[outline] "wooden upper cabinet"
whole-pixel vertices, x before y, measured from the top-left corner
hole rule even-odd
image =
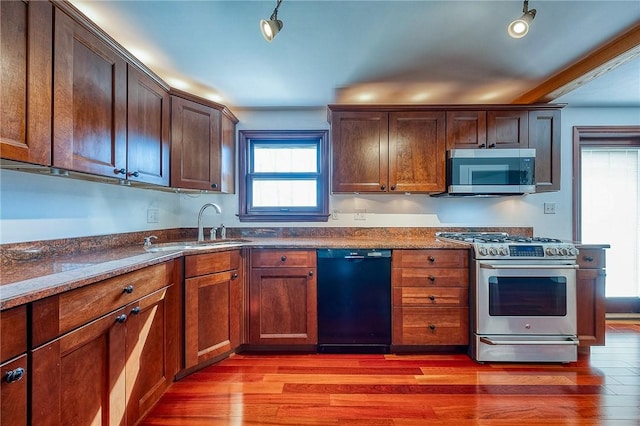
[[[462,148],[473,149],[486,147],[487,133],[487,115],[486,111],[460,111],[456,110],[454,111],[447,111],[446,116],[446,133],[447,149],[458,149]]]
[[[337,193],[342,192],[363,192],[382,193],[405,192],[432,192],[443,191],[445,186],[445,113],[441,111],[399,111],[391,112],[369,111],[338,111],[332,113],[332,191]]]
[[[53,166],[75,171],[114,177],[126,177],[127,81],[127,63],[121,56],[99,37],[56,7],[55,14],[54,48],[53,145]]]
[[[560,191],[561,167],[561,130],[560,126],[561,114],[559,109],[551,109],[549,110],[535,110],[529,111],[529,130],[528,147],[536,149],[535,177],[536,185],[536,192]]]
[[[171,119],[171,187],[205,190],[226,193],[233,193],[235,189],[234,183],[235,167],[235,124],[238,120],[234,117],[226,116],[224,121],[222,115],[227,113],[221,110],[221,106],[213,103],[199,102],[184,96],[171,95],[172,110]]]
[[[487,148],[528,148],[528,110],[489,110],[487,113]]]
[[[332,142],[332,192],[383,192],[387,190],[388,184],[388,138],[389,134],[388,123],[388,113],[372,111],[340,111],[332,114],[331,122]]]
[[[127,112],[128,116],[127,133],[127,180],[165,186],[169,185],[170,117],[170,98],[167,90],[147,75],[130,65],[128,69],[128,103]]]
[[[423,112],[394,112],[389,115],[389,188],[391,192],[432,192],[443,191],[445,187],[445,113],[440,111],[427,111]]]
[[[0,6],[0,49],[2,53],[2,67],[0,67],[0,100],[0,154],[2,158],[48,166],[51,162],[51,122],[52,70],[52,51],[53,11],[52,4],[47,1],[1,1]]]
[[[518,110],[453,110],[447,111],[447,149],[456,149],[465,148],[469,149],[498,148],[527,148],[528,142],[528,110],[516,109]]]

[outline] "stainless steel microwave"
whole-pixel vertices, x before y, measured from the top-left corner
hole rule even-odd
[[[535,193],[535,149],[453,149],[447,152],[447,192],[451,195],[499,195]]]

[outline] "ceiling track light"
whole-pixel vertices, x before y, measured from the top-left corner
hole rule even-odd
[[[269,20],[260,20],[260,28],[263,36],[267,42],[271,42],[283,27],[283,22],[277,18],[277,13],[280,6],[282,0],[277,0],[277,4],[270,17]]]
[[[528,33],[530,24],[534,20],[536,13],[535,9],[528,10],[528,0],[524,0],[523,15],[519,18],[510,23],[508,27],[508,34],[513,38],[522,38]]]

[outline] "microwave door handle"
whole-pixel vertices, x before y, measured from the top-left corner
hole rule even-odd
[[[569,265],[568,264],[562,265],[553,264],[551,265],[534,265],[512,264],[504,264],[496,265],[492,264],[480,263],[479,266],[484,269],[531,269],[536,270],[559,269],[565,269],[576,270],[580,268],[577,264]]]
[[[573,345],[577,346],[579,344],[579,340],[573,336],[569,336],[564,340],[500,340],[496,340],[492,338],[488,337],[480,337],[480,341],[486,344],[491,345],[569,345]]]

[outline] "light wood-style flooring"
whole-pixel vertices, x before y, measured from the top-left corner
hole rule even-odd
[[[191,375],[173,385],[140,424],[147,425],[474,425],[640,425],[640,320],[616,320],[607,322],[606,346],[592,348],[590,355],[580,355],[577,363],[551,364],[476,363],[463,354],[402,355],[265,355],[239,354]]]

